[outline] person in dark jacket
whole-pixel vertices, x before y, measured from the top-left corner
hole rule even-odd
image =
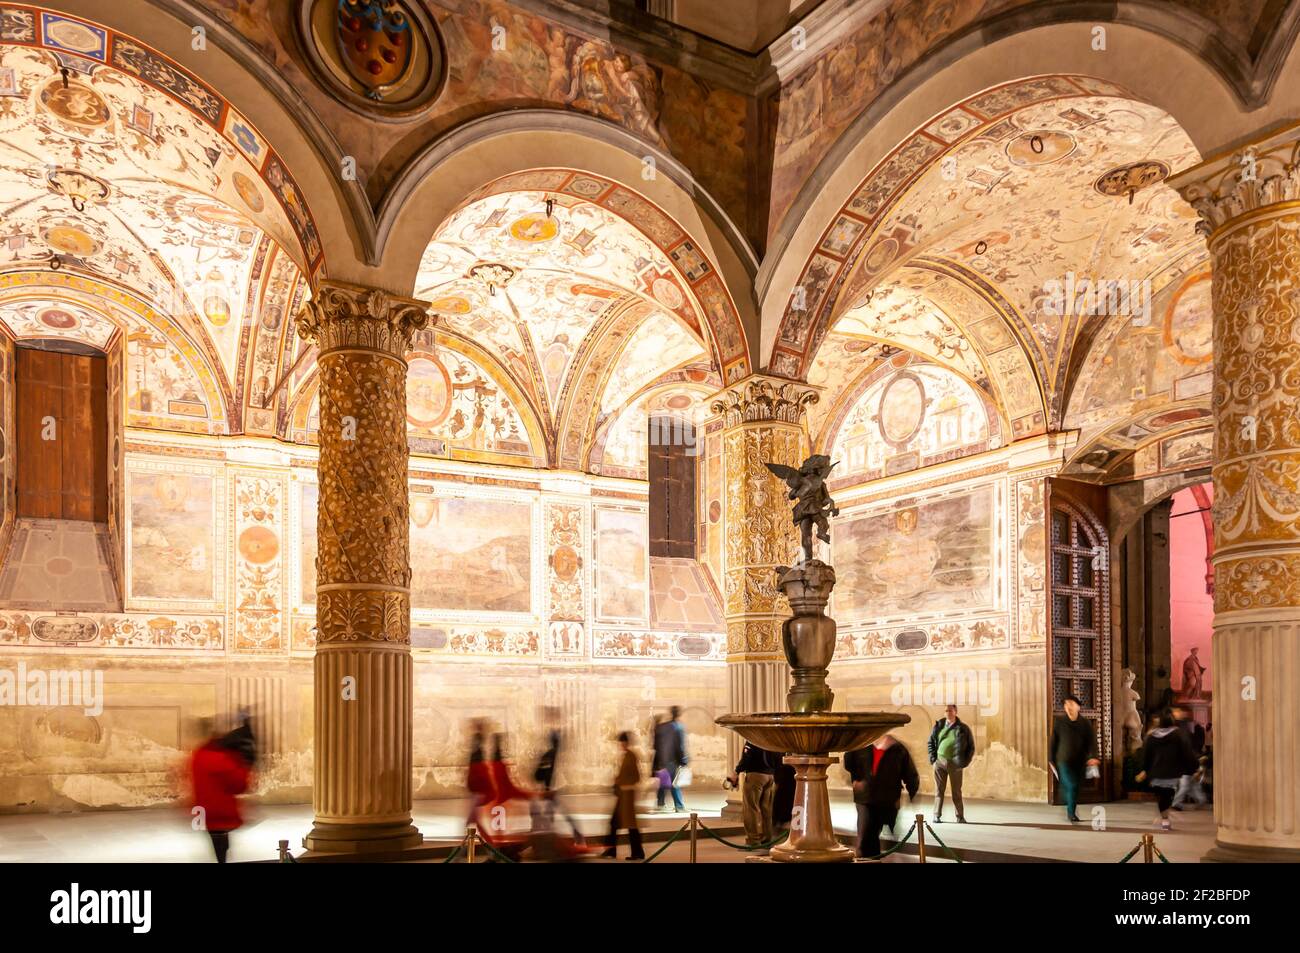
[[[1191,774],[1199,764],[1188,733],[1176,723],[1172,715],[1166,712],[1160,718],[1159,727],[1149,733],[1144,744],[1143,753],[1143,770],[1137,777],[1138,782],[1147,781],[1156,797],[1159,815],[1157,821],[1163,830],[1169,830],[1171,826],[1169,811],[1182,777]]]
[[[1049,747],[1048,762],[1059,783],[1068,818],[1072,822],[1078,822],[1077,809],[1078,788],[1087,765],[1100,765],[1096,735],[1090,720],[1080,716],[1081,704],[1078,698],[1072,694],[1066,696],[1062,703],[1063,713],[1055,719]]]
[[[548,735],[548,747],[539,758],[533,777],[541,790],[539,795],[532,803],[534,833],[545,836],[553,834],[556,813],[561,814],[572,830],[575,844],[584,844],[583,835],[574,820],[559,802],[555,786],[557,767],[561,745],[561,732],[553,728]]]
[[[901,803],[901,791],[906,788],[910,800],[914,799],[919,787],[919,776],[908,748],[887,733],[869,747],[846,753],[843,764],[851,779],[858,824],[858,857],[875,857],[881,853],[880,832],[885,826],[893,830]]]
[[[746,740],[740,757],[729,780],[733,786],[740,785],[742,793],[742,814],[747,846],[756,847],[769,843],[773,838],[773,803],[775,792],[775,759],[782,758],[780,754],[767,751]],[[743,785],[738,776],[743,774]]]
[[[936,824],[942,821],[942,811],[947,783],[951,781],[953,802],[958,823],[965,823],[962,789],[962,773],[974,757],[975,746],[972,731],[958,716],[956,705],[947,705],[944,718],[938,720],[933,727],[928,742],[929,761],[933,768],[936,790],[933,817]]]
[[[685,809],[678,781],[680,771],[688,765],[685,730],[680,721],[680,707],[672,706],[668,721],[660,723],[655,727],[652,769],[659,783],[657,794],[657,810],[667,812],[666,801],[667,794],[671,791],[676,813],[682,813]]]

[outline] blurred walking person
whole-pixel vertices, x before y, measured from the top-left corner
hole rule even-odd
[[[1180,778],[1178,787],[1171,806],[1172,810],[1182,811],[1184,802],[1190,799],[1199,804],[1206,804],[1208,800],[1202,784],[1206,734],[1204,728],[1196,722],[1186,708],[1178,707],[1173,710],[1174,722],[1187,734],[1196,762],[1195,768]]]
[[[637,756],[631,745],[632,740],[631,733],[625,731],[618,735],[620,758],[619,768],[614,781],[615,802],[610,821],[608,846],[601,857],[616,858],[618,831],[624,829],[628,831],[631,850],[628,860],[644,860],[645,856],[637,819],[636,807],[637,789],[641,781],[641,773]]]
[[[850,776],[857,815],[858,857],[875,857],[881,854],[880,832],[886,827],[894,829],[901,804],[902,791],[906,789],[910,800],[914,800],[919,787],[919,776],[908,748],[890,734],[886,734],[869,747],[845,753],[843,766]]]
[[[1169,812],[1183,776],[1191,774],[1196,768],[1198,762],[1188,733],[1175,723],[1173,716],[1167,712],[1160,716],[1159,726],[1148,734],[1143,746],[1143,771],[1137,775],[1138,782],[1146,780],[1157,799],[1158,818],[1156,822],[1166,831],[1172,828]]]
[[[548,747],[540,757],[534,773],[534,780],[540,787],[540,794],[533,803],[534,832],[553,834],[556,814],[561,814],[572,830],[575,844],[582,845],[584,841],[583,835],[574,820],[559,802],[555,784],[562,736],[558,729],[551,729],[548,738]]]
[[[250,784],[253,761],[250,748],[246,748],[243,743],[246,738],[251,747],[252,737],[250,723],[245,719],[241,729],[224,736],[211,735],[194,753],[191,760],[191,773],[193,800],[198,828],[206,831],[210,838],[218,864],[226,864],[231,832],[241,827],[243,821],[237,797],[246,792]],[[204,724],[205,734],[210,732],[209,724]]]
[[[1100,764],[1096,734],[1089,719],[1081,717],[1081,702],[1072,694],[1066,696],[1062,703],[1062,714],[1055,719],[1049,747],[1049,766],[1058,780],[1069,821],[1078,823],[1077,808],[1078,789],[1088,766],[1096,767]]]
[[[657,809],[662,812],[669,812],[666,803],[667,795],[671,792],[676,813],[686,811],[680,790],[682,777],[689,763],[686,746],[686,732],[679,719],[681,711],[678,706],[671,706],[669,719],[656,725],[653,740],[654,750],[652,770],[659,783],[657,795]]]
[[[781,756],[745,741],[740,758],[728,780],[734,785],[741,787],[742,799],[742,814],[747,846],[754,848],[767,845],[773,840],[773,804],[776,786],[774,778],[775,759]]]

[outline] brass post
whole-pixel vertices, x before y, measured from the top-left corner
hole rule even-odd
[[[1143,849],[1144,863],[1150,864],[1154,862],[1153,851],[1153,847],[1154,835],[1150,833],[1145,833],[1142,838],[1143,842]]]
[[[926,863],[925,836],[925,819],[923,814],[916,814],[916,825],[918,836],[918,841],[919,863]]]
[[[697,847],[698,825],[698,813],[692,812],[690,815],[690,840],[689,863],[693,864],[697,863]]]
[[[475,852],[477,837],[478,837],[476,824],[471,824],[467,826],[466,839],[467,863],[471,864],[475,863]]]

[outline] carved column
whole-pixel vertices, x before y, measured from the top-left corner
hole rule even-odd
[[[1295,713],[1300,701],[1300,413],[1300,210],[1299,131],[1295,127],[1178,175],[1171,183],[1201,216],[1213,264],[1215,464],[1213,470],[1216,587],[1213,647],[1213,723],[1216,845],[1206,860],[1300,860],[1300,775],[1295,754],[1300,748],[1300,730]]]
[[[413,662],[410,655],[409,538],[406,418],[406,352],[412,333],[430,323],[423,303],[377,290],[324,280],[296,322],[299,334],[317,343],[320,380],[320,436],[317,583],[317,646],[314,661],[314,826],[303,845],[313,851],[370,852],[418,845],[423,838],[411,822]]]
[[[776,566],[793,564],[799,560],[799,534],[792,521],[792,504],[786,500],[786,486],[765,468],[767,461],[798,467],[807,449],[802,427],[805,406],[818,400],[816,392],[809,386],[785,380],[754,375],[720,392],[711,407],[723,420],[724,495],[723,499],[725,613],[727,629],[728,713],[785,711],[790,669],[781,648],[781,626],[790,611],[777,586]],[[728,769],[735,765],[742,742],[734,735],[728,739]]]

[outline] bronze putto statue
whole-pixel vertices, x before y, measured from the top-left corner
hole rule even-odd
[[[839,512],[825,486],[825,482],[835,465],[827,455],[815,454],[806,459],[798,469],[781,464],[765,463],[766,467],[789,487],[788,499],[797,500],[793,513],[793,522],[800,527],[803,559],[807,563],[813,559],[812,531],[815,524],[818,538],[825,542],[830,543],[828,516],[837,516]]]

